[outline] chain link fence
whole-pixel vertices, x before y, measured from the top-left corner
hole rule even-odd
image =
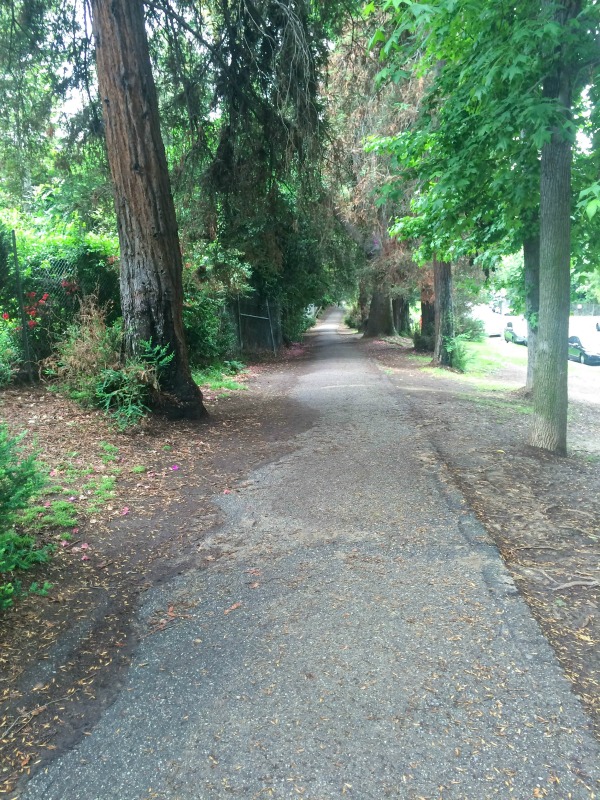
[[[3,320],[18,336],[22,351],[22,368],[31,380],[38,363],[52,352],[53,344],[75,318],[83,298],[93,294],[101,305],[106,306],[109,319],[120,315],[119,285],[119,270],[116,258],[83,246],[70,248],[66,256],[61,254],[28,255],[19,252],[19,242],[15,232],[4,232],[0,244],[0,306]]]
[[[268,298],[255,295],[243,297],[238,296],[235,312],[239,342],[239,350],[245,352],[255,352],[269,349],[275,352],[282,346],[283,339],[281,323],[281,314],[278,305]]]

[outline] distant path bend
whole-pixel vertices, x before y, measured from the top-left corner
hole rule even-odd
[[[292,392],[292,398],[319,412],[315,427],[295,438],[290,454],[249,476],[243,487],[219,500],[228,520],[206,544],[230,552],[207,571],[186,573],[159,590],[150,591],[139,615],[142,628],[155,609],[173,605],[190,615],[179,624],[141,640],[124,687],[91,734],[32,779],[21,796],[26,800],[201,800],[288,798],[380,800],[384,798],[463,800],[594,797],[600,773],[600,746],[588,731],[581,707],[491,542],[458,493],[448,484],[424,429],[413,427],[415,396],[406,397],[357,349],[355,337],[338,333],[342,312],[329,312],[314,332],[316,352]]]

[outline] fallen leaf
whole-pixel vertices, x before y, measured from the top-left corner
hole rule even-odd
[[[224,614],[228,614],[233,611],[241,607],[243,603],[239,602],[237,602],[228,608],[229,609],[224,610]]]

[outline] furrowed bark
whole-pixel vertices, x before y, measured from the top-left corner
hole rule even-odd
[[[525,292],[525,315],[527,320],[528,352],[526,386],[527,391],[532,391],[534,386],[535,364],[536,357],[539,321],[539,282],[540,260],[540,242],[539,235],[527,237],[523,243]]]
[[[394,328],[392,310],[392,303],[389,293],[375,290],[372,296],[367,327],[365,333],[365,337],[373,337],[383,335],[394,335],[395,331]]]
[[[452,349],[448,347],[449,341],[454,339],[455,334],[454,323],[454,316],[452,294],[452,277],[451,266],[450,262],[440,261],[436,257],[433,262],[435,303],[435,328],[434,363],[444,366],[452,366]]]
[[[392,299],[393,321],[396,332],[404,334],[410,334],[411,330],[410,321],[410,312],[408,299],[401,295],[397,295]]]
[[[105,123],[107,150],[113,183],[121,253],[121,298],[125,335],[125,353],[130,356],[139,356],[141,340],[168,346],[174,357],[162,378],[162,409],[174,416],[199,418],[205,415],[201,393],[191,377],[182,321],[182,262],[175,211],[170,186],[166,157],[159,125],[157,94],[152,74],[141,0],[91,0],[99,89]]]
[[[557,119],[551,131],[551,138],[543,146],[541,156],[540,199],[540,294],[539,327],[536,357],[533,396],[533,421],[530,441],[531,445],[563,455],[566,454],[567,437],[568,381],[568,327],[570,307],[570,236],[572,146],[568,134],[567,125],[571,116],[572,92],[572,76],[564,46],[556,53],[543,86],[544,97],[557,103]],[[551,9],[555,21],[564,27],[579,12],[580,2],[568,0],[556,3],[551,0],[544,0],[542,7]]]

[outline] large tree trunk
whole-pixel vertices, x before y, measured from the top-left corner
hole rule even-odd
[[[367,282],[364,278],[359,281],[359,291],[358,304],[360,315],[361,326],[363,328],[369,314],[369,294],[367,286]]]
[[[435,314],[434,291],[432,283],[426,281],[421,284],[420,293],[421,317],[421,335],[434,337],[435,331]]]
[[[410,312],[408,300],[403,295],[398,295],[392,298],[393,323],[396,331],[403,334],[410,334],[411,327],[410,324]]]
[[[551,73],[544,82],[544,96],[555,101],[563,119],[551,130],[551,139],[543,145],[541,156],[540,202],[540,295],[539,326],[533,394],[533,423],[530,441],[532,445],[561,454],[566,454],[568,394],[568,329],[570,305],[570,260],[571,146],[566,128],[571,115],[571,75],[564,54],[556,56]],[[554,8],[555,21],[566,26],[570,16],[577,13],[577,3],[564,0]],[[545,0],[544,7],[550,7],[550,0]]]
[[[527,346],[528,352],[526,386],[527,391],[532,391],[534,384],[535,366],[539,321],[539,282],[540,260],[540,240],[538,234],[524,239],[523,245],[524,261],[525,305],[525,314],[527,321]]]
[[[164,409],[174,415],[195,418],[205,415],[201,393],[191,378],[182,320],[182,261],[174,205],[171,193],[166,157],[159,126],[157,94],[152,74],[141,0],[92,0],[92,8],[99,89],[105,123],[107,149],[113,182],[121,253],[121,298],[125,335],[126,355],[139,355],[141,340],[167,346],[175,355],[162,379],[162,386],[165,391]]]
[[[391,299],[389,293],[375,290],[372,296],[367,327],[365,333],[365,337],[372,337],[386,335],[394,335],[395,331],[393,321]]]
[[[435,330],[434,363],[444,366],[451,366],[453,348],[448,346],[455,336],[453,303],[452,296],[452,280],[451,263],[434,259],[433,263],[434,277],[435,309]]]

